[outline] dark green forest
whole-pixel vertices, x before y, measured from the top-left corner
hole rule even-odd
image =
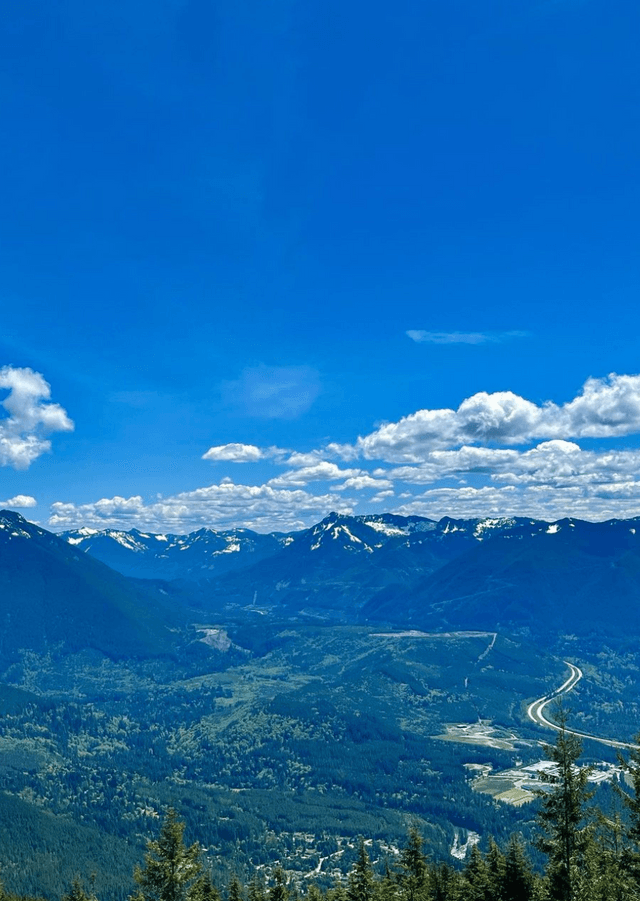
[[[346,877],[354,861],[359,836],[363,836],[376,874],[386,859],[391,867],[413,821],[431,861],[450,860],[453,844],[464,845],[471,833],[493,838],[506,853],[512,833],[520,836],[537,873],[547,858],[536,845],[536,811],[543,799],[516,806],[485,792],[482,782],[509,788],[506,770],[539,764],[545,731],[526,718],[527,702],[554,689],[566,678],[566,663],[526,641],[476,633],[436,636],[389,635],[364,627],[277,626],[254,628],[242,623],[229,631],[229,649],[197,658],[181,661],[112,661],[90,650],[74,655],[25,653],[5,674],[14,684],[0,687],[0,870],[7,888],[19,894],[61,898],[75,875],[97,873],[93,888],[100,901],[124,901],[131,891],[133,869],[168,808],[175,808],[188,834],[203,847],[203,860],[220,886],[226,885],[232,871],[247,885],[254,870],[267,875],[279,863],[294,883],[314,872],[323,892],[334,879]],[[590,654],[582,644],[580,662],[586,674],[571,696],[571,726],[628,741],[637,722],[638,661],[623,648]],[[597,767],[615,766],[615,750],[585,741],[585,760]],[[593,802],[609,811],[612,777],[597,784]],[[488,732],[489,738],[466,739],[466,728]],[[446,734],[451,723],[463,734]]]
[[[588,787],[589,767],[581,764],[582,740],[565,730],[566,716],[560,711],[560,730],[554,745],[545,746],[546,757],[554,765],[542,776],[536,826],[531,847],[516,833],[501,845],[490,837],[484,851],[475,843],[458,867],[425,855],[423,836],[417,825],[412,825],[403,845],[372,864],[370,849],[374,840],[361,837],[353,846],[353,860],[346,876],[324,881],[314,872],[303,875],[284,870],[280,863],[234,872],[223,882],[216,875],[224,870],[199,843],[185,843],[186,822],[170,807],[156,837],[147,840],[143,861],[134,866],[132,881],[136,889],[128,894],[128,901],[323,901],[629,901],[640,897],[640,750],[634,749],[620,761],[626,779],[613,790],[619,802],[616,812],[600,810],[593,802],[594,791]],[[95,874],[77,873],[62,895],[62,901],[100,901],[94,889]],[[15,895],[1,887],[2,901],[28,901],[27,897]],[[532,864],[532,852],[541,854],[542,866]]]

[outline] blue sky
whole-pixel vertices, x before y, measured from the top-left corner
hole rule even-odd
[[[0,178],[4,215],[0,223],[0,500],[51,528],[119,526],[178,532],[201,526],[291,529],[313,522],[331,510],[477,516],[511,515],[604,517],[640,515],[639,203],[640,81],[637,64],[638,4],[581,0],[502,2],[242,2],[10,2],[0,37]]]

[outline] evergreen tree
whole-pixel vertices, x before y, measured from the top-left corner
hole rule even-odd
[[[637,885],[630,869],[621,843],[621,839],[624,828],[617,814],[612,819],[606,818],[598,812],[598,831],[589,836],[589,843],[586,847],[584,856],[585,864],[580,883],[579,901],[634,901],[638,899]]]
[[[196,879],[188,893],[188,901],[221,901],[220,893],[212,881],[211,876],[207,871]]]
[[[385,868],[383,877],[375,883],[374,892],[376,901],[398,901],[399,888],[396,878],[392,872],[387,861]]]
[[[586,767],[578,768],[577,763],[582,751],[582,743],[579,738],[566,731],[566,714],[560,709],[557,717],[560,727],[555,745],[545,747],[546,754],[555,767],[540,777],[549,785],[548,790],[537,792],[543,801],[538,815],[544,834],[536,842],[538,848],[548,855],[547,875],[549,884],[548,891],[550,901],[578,901],[578,891],[581,873],[584,869],[584,858],[590,839],[589,829],[584,825],[586,803],[593,793],[586,788],[590,770]]]
[[[269,891],[268,897],[268,901],[288,901],[289,895],[286,883],[286,876],[283,869],[281,867],[277,867],[273,873],[274,882]]]
[[[489,897],[492,901],[502,901],[504,892],[504,887],[506,867],[505,857],[498,846],[493,837],[489,837],[489,848],[486,857],[486,862],[490,888]]]
[[[402,897],[406,901],[422,901],[429,897],[429,873],[426,859],[422,851],[423,841],[416,827],[412,826],[409,832],[408,841],[400,857],[398,879]]]
[[[633,794],[629,794],[618,786],[618,792],[622,797],[629,812],[628,825],[625,831],[625,837],[628,843],[627,847],[621,851],[629,877],[635,882],[637,889],[640,894],[640,746],[640,733],[635,738],[636,746],[630,750],[628,759],[619,754],[619,761],[633,789]]]
[[[503,901],[531,901],[533,895],[534,879],[530,863],[526,855],[523,845],[517,836],[513,835],[509,842],[505,859],[503,890]]]
[[[345,887],[338,880],[326,894],[326,901],[347,901],[347,893]]]
[[[228,897],[228,901],[244,901],[242,886],[238,877],[234,874],[230,880],[227,893]]]
[[[373,901],[374,887],[374,882],[373,873],[367,852],[363,841],[361,838],[359,846],[357,859],[348,877],[347,892],[346,891],[348,901]]]
[[[72,882],[72,884],[68,892],[63,895],[61,901],[95,901],[95,898],[88,894],[85,889],[79,876],[75,876]]]
[[[247,897],[248,901],[266,901],[266,894],[264,884],[256,872],[254,875],[248,887]]]
[[[134,878],[140,889],[130,897],[130,901],[187,901],[191,889],[201,875],[200,846],[196,843],[186,848],[183,839],[185,824],[179,821],[175,809],[169,809],[157,840],[148,842],[144,868],[136,867]]]
[[[451,901],[459,896],[457,890],[459,882],[458,874],[454,871],[452,867],[445,863],[430,867],[430,882],[432,897],[433,901]]]
[[[464,894],[465,901],[493,901],[491,880],[488,866],[484,858],[477,845],[473,845],[469,859],[464,871],[464,878],[466,885],[466,891]]]

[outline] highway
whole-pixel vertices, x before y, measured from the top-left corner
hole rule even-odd
[[[530,704],[527,709],[527,716],[538,725],[557,731],[561,731],[559,726],[545,717],[544,708],[548,705],[573,689],[583,676],[582,670],[575,665],[565,661],[565,665],[570,668],[570,675],[559,688]],[[565,727],[565,733],[601,743],[611,747],[623,749],[638,749],[635,744],[603,738]]]

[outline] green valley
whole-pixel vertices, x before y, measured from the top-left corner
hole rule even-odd
[[[561,658],[520,638],[473,632],[433,634],[352,626],[307,626],[247,621],[208,624],[209,632],[192,632],[191,651],[180,660],[113,661],[93,650],[71,655],[27,653],[7,669],[0,744],[1,822],[5,829],[18,816],[32,823],[29,876],[23,872],[21,842],[3,844],[2,868],[7,884],[19,891],[45,890],[59,894],[77,870],[96,873],[100,897],[117,897],[144,840],[168,806],[174,806],[206,849],[207,860],[226,879],[229,869],[244,873],[252,867],[280,864],[292,870],[314,871],[321,881],[350,866],[346,846],[363,834],[384,846],[399,845],[411,822],[420,822],[430,853],[448,861],[457,836],[472,832],[506,841],[514,830],[530,835],[534,808],[505,805],[476,790],[470,768],[488,766],[497,772],[541,759],[540,743],[553,737],[526,718],[526,702],[559,686],[567,673]],[[600,678],[585,677],[575,691],[576,719],[605,729],[622,728],[617,709],[636,680],[630,659],[610,650],[606,658],[583,666]],[[63,836],[69,865],[53,865],[47,835],[52,829]],[[110,847],[117,850],[117,868],[104,863]],[[200,637],[216,631],[218,648],[205,644]]]

